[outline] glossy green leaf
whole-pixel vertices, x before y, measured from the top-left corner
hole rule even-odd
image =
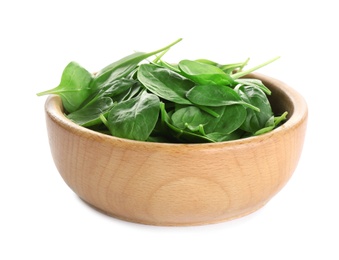
[[[209,85],[199,85],[194,87],[189,91],[188,91],[186,95],[189,100],[193,103],[197,105],[216,107],[234,105],[238,104],[243,105],[255,110],[259,110],[258,108],[250,104],[243,101],[240,97],[237,92],[235,92],[232,88],[223,85],[219,86]]]
[[[210,118],[210,116],[205,112],[201,111],[198,107],[192,106],[187,106],[182,108],[181,108],[174,112],[171,117],[173,124],[177,127],[181,129],[186,129],[186,128],[193,132],[198,131],[200,126],[204,126],[205,125],[209,122]]]
[[[140,82],[137,82],[137,83],[133,85],[125,91],[113,97],[114,101],[119,103],[125,101],[126,101],[135,97],[139,95],[142,91],[143,90],[141,86]]]
[[[210,139],[211,139],[215,142],[221,142],[235,140],[240,139],[243,137],[244,131],[240,130],[236,130],[229,134],[228,134],[217,132],[210,133],[205,136]]]
[[[138,81],[133,79],[125,78],[121,78],[119,79],[114,81],[109,83],[110,84],[105,85],[103,89],[100,89],[99,94],[99,95],[104,94],[104,96],[108,96],[113,98],[118,95],[125,92],[127,90],[134,86],[136,84],[138,84]]]
[[[160,60],[156,63],[156,64],[168,69],[169,69],[178,73],[180,73],[180,71],[178,67],[178,65],[174,64],[167,63],[166,61]]]
[[[195,61],[211,65],[215,66],[219,68],[227,74],[231,74],[235,71],[241,71],[244,66],[246,66],[249,59],[243,62],[228,64],[220,64],[216,62],[206,59],[197,59],[199,60],[195,60]]]
[[[94,103],[98,100],[104,97],[110,97],[114,99],[115,102],[115,97],[127,92],[136,84],[139,82],[133,79],[125,78],[121,78],[113,81],[112,82],[108,82],[103,86],[88,97],[83,103],[80,107],[80,109],[87,107]]]
[[[271,95],[271,91],[263,84],[261,80],[257,79],[249,78],[241,78],[243,79],[238,79],[234,81],[239,84],[240,84],[239,88],[240,86],[245,85],[254,87],[259,88],[263,91],[268,95]]]
[[[195,59],[197,60],[193,60],[200,63],[208,64],[210,65],[219,67],[220,64],[216,62],[212,61],[208,59]]]
[[[180,104],[192,104],[186,97],[186,93],[194,86],[193,82],[183,77],[179,74],[169,69],[152,64],[142,64],[139,68],[137,76],[139,81],[151,92],[155,94],[164,99]]]
[[[194,132],[199,131],[202,135],[202,129],[205,134],[216,132],[226,134],[230,134],[241,126],[244,121],[246,117],[246,110],[243,106],[239,105],[235,105],[231,106],[227,106],[212,108],[220,116],[217,118],[194,106],[190,106],[184,107],[174,112],[171,117],[173,124],[177,127],[181,129],[187,129]]]
[[[241,127],[241,129],[254,134],[255,132],[264,127],[266,123],[273,115],[272,109],[268,99],[263,91],[259,88],[251,86],[241,86],[238,90],[239,95],[244,101],[253,105],[259,108],[261,112],[254,111],[247,108],[247,115],[246,119]]]
[[[192,80],[197,84],[202,85],[229,85],[229,86],[234,84],[232,77],[216,66],[205,63],[195,61],[187,60],[183,60],[179,62],[179,68],[184,76]]]
[[[166,138],[172,139],[172,140],[176,142],[189,143],[199,143],[214,142],[213,140],[205,136],[181,129],[173,124],[171,118],[167,112],[165,108],[165,105],[162,101],[160,104],[161,116],[161,120],[162,130]]]
[[[119,103],[113,107],[110,111],[108,115],[107,121],[108,127],[112,135],[115,136],[128,139],[144,141],[147,140],[154,128],[158,119],[159,113],[159,104],[160,100],[156,95],[147,93],[145,90],[141,95],[123,102]]]
[[[57,87],[37,94],[39,96],[50,94],[56,94],[60,96],[62,100],[63,105],[67,112],[73,112],[77,110],[80,106],[91,94],[93,90],[89,87],[92,80],[92,75],[85,69],[75,62],[70,62],[65,68],[62,74],[61,81]]]
[[[265,125],[265,127],[261,129],[260,129],[253,134],[255,135],[260,135],[271,131],[275,128],[281,124],[281,122],[287,119],[287,116],[288,112],[284,112],[281,116],[277,116],[277,117],[272,116]]]
[[[182,40],[181,38],[165,47],[158,50],[147,53],[143,52],[137,52],[127,56],[107,66],[98,72],[95,77],[92,84],[92,89],[97,89],[100,85],[105,83],[107,81],[111,81],[125,76],[132,72],[138,65],[142,61],[156,54],[168,49],[174,45]]]
[[[207,134],[208,133],[219,132],[221,133],[230,134],[241,126],[246,118],[247,114],[246,109],[244,106],[240,105],[233,105],[231,106],[225,106],[213,108],[214,111],[220,115],[218,118],[211,116],[211,120],[209,122],[204,128]]]
[[[68,118],[79,125],[88,127],[91,126],[101,123],[100,116],[101,114],[105,114],[106,113],[112,108],[114,104],[112,99],[108,97],[101,97],[87,106],[83,108],[73,112],[67,115]]]

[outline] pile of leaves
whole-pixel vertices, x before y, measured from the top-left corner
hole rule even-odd
[[[105,67],[96,74],[92,74],[75,62],[70,62],[63,71],[60,84],[56,87],[50,90],[38,93],[37,95],[56,94],[61,97],[66,116],[78,125],[118,137],[142,141],[177,143],[199,143],[228,141],[266,133],[274,129],[286,118],[287,112],[280,115],[274,115],[269,101],[267,97],[271,92],[260,80],[252,78],[242,78],[248,74],[276,60],[278,57],[245,71],[242,69],[248,64],[248,59],[243,62],[228,64],[221,64],[206,59],[192,60],[182,60],[176,64],[171,64],[163,60],[163,56],[170,48],[182,39],[178,39],[170,45],[150,53],[136,52],[117,61]],[[151,61],[147,60],[152,56],[156,57]]]

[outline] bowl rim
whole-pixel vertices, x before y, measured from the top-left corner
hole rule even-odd
[[[303,123],[308,118],[308,109],[306,101],[300,93],[283,82],[275,78],[259,73],[251,73],[246,76],[258,79],[273,86],[277,89],[286,94],[291,104],[293,104],[293,111],[287,121],[280,126],[269,132],[261,135],[248,137],[234,140],[211,143],[172,143],[150,142],[126,139],[98,132],[79,125],[70,120],[64,115],[63,111],[61,98],[57,95],[49,95],[45,103],[45,112],[47,116],[64,129],[73,133],[74,134],[92,139],[100,140],[103,142],[125,145],[131,145],[136,148],[137,146],[148,147],[151,149],[158,148],[163,148],[167,147],[172,149],[176,147],[180,149],[185,148],[197,149],[198,148],[205,149],[211,147],[215,148],[222,147],[226,147],[238,145],[247,145],[251,143],[261,142],[279,133],[283,134]]]

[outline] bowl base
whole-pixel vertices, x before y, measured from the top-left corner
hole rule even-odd
[[[171,226],[175,227],[175,226],[179,227],[180,226],[199,226],[215,224],[232,221],[252,214],[256,212],[265,206],[267,202],[260,204],[256,207],[255,207],[248,211],[244,212],[241,214],[226,218],[214,219],[210,221],[192,222],[171,222],[165,221],[167,222],[157,221],[146,221],[134,218],[130,218],[123,216],[122,216],[105,211],[89,203],[80,197],[78,197],[81,201],[91,208],[98,212],[110,217],[120,220],[132,223],[145,225],[156,226],[166,226],[171,227]]]

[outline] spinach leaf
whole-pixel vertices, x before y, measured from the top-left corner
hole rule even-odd
[[[287,119],[287,116],[288,112],[284,112],[281,116],[277,116],[277,117],[272,116],[267,122],[264,128],[260,129],[253,134],[255,135],[260,135],[271,131],[279,125],[280,125],[281,122]]]
[[[65,68],[62,74],[61,80],[60,84],[56,87],[52,89],[38,93],[37,95],[40,96],[48,94],[57,94],[61,97],[62,101],[64,107],[67,112],[72,112],[76,111],[85,100],[89,97],[92,92],[90,85],[92,79],[92,75],[85,69],[75,62],[70,62]]]
[[[156,63],[156,64],[168,69],[169,69],[175,72],[180,73],[180,71],[178,67],[178,65],[174,64],[167,63],[166,61],[160,60]]]
[[[215,142],[221,142],[235,140],[240,139],[243,137],[244,131],[242,131],[238,129],[238,130],[231,132],[233,133],[227,134],[219,132],[215,132],[207,134],[206,135],[207,138],[211,139]]]
[[[195,60],[195,61],[212,65],[217,67],[224,71],[227,74],[231,74],[235,71],[241,71],[244,66],[246,66],[249,60],[249,59],[243,62],[228,64],[220,64],[216,62],[206,59],[197,59],[199,60]]]
[[[155,94],[164,99],[180,104],[192,104],[186,97],[186,93],[194,86],[193,82],[183,77],[179,74],[169,69],[152,64],[142,64],[139,68],[137,77],[140,82],[151,92]]]
[[[244,130],[253,134],[260,129],[264,127],[266,123],[273,115],[270,103],[265,94],[260,88],[252,86],[244,85],[236,89],[241,98],[246,102],[251,104],[259,108],[260,112],[247,109],[247,115],[246,119],[240,128]]]
[[[101,114],[105,114],[106,113],[112,108],[114,104],[112,99],[109,97],[101,97],[92,102],[89,105],[71,113],[67,115],[68,118],[79,125],[87,127],[95,125],[101,123],[100,116]]]
[[[126,101],[139,95],[143,89],[140,82],[138,82],[132,86],[128,89],[122,93],[118,95],[114,96],[114,102],[118,102],[119,103],[125,101]]]
[[[115,136],[128,139],[144,141],[147,140],[154,128],[158,119],[159,113],[159,104],[160,100],[156,95],[147,93],[148,92],[144,91],[138,96],[128,100],[122,102],[115,105],[110,111],[108,115],[107,121],[107,125],[112,135]]]
[[[98,94],[99,96],[102,95],[112,97],[112,98],[124,92],[129,89],[134,85],[138,83],[138,81],[133,79],[127,78],[120,78],[118,79],[113,81],[108,84],[104,84],[106,85],[101,89],[100,90]]]
[[[130,85],[132,86],[123,92],[113,97],[115,103],[116,102],[118,103],[128,100],[137,96],[141,93],[143,89],[140,82],[135,83],[137,84]]]
[[[222,133],[226,135],[231,133],[240,127],[244,121],[246,117],[246,110],[243,106],[239,105],[234,105],[232,106],[221,106],[223,107],[212,108],[215,112],[219,114],[219,117],[217,118],[194,106],[189,106],[179,109],[173,113],[171,117],[173,124],[177,127],[181,129],[187,129],[193,132],[198,132],[203,135],[209,134],[215,132]]]
[[[104,97],[110,97],[115,99],[115,97],[130,90],[133,86],[139,82],[135,80],[128,78],[121,78],[115,80],[111,82],[107,82],[104,86],[96,91],[92,94],[84,101],[80,107],[80,109],[82,109],[94,103],[98,100]]]
[[[236,86],[239,88],[241,85],[245,85],[259,88],[263,91],[268,95],[271,95],[271,91],[263,84],[261,80],[257,79],[247,78],[241,78],[243,79],[239,79],[235,80],[235,82],[241,84]]]
[[[179,128],[184,130],[186,128],[193,132],[199,131],[199,129],[208,123],[209,119],[210,121],[209,115],[202,111],[197,107],[193,106],[187,106],[177,110],[172,114],[171,118],[174,125]]]
[[[200,135],[195,133],[183,130],[174,125],[169,114],[167,112],[165,108],[165,104],[161,101],[160,106],[161,122],[162,130],[166,138],[170,138],[168,139],[175,141],[173,142],[188,143],[199,143],[214,142],[213,140],[205,136]]]
[[[222,85],[218,86],[204,85],[197,85],[187,92],[186,97],[193,103],[198,105],[207,106],[217,107],[222,106],[226,106],[240,104],[250,108],[257,111],[260,109],[249,103],[244,102],[240,97],[235,90],[227,86]]]
[[[182,40],[180,37],[179,39],[165,47],[158,50],[147,53],[143,52],[137,52],[127,56],[107,66],[98,72],[95,77],[92,84],[92,89],[96,89],[105,82],[114,80],[127,75],[133,71],[138,65],[142,61],[151,56],[169,49],[171,47]]]
[[[232,77],[216,66],[205,63],[195,61],[187,60],[183,60],[179,62],[179,68],[184,76],[191,80],[200,85],[233,85],[234,81]]]
[[[204,126],[206,133],[211,133],[216,132],[228,134],[232,133],[234,131],[240,127],[243,123],[247,116],[246,108],[244,106],[240,105],[233,105],[231,106],[225,106],[212,108],[214,111],[220,115],[218,118],[211,116],[209,123]]]

